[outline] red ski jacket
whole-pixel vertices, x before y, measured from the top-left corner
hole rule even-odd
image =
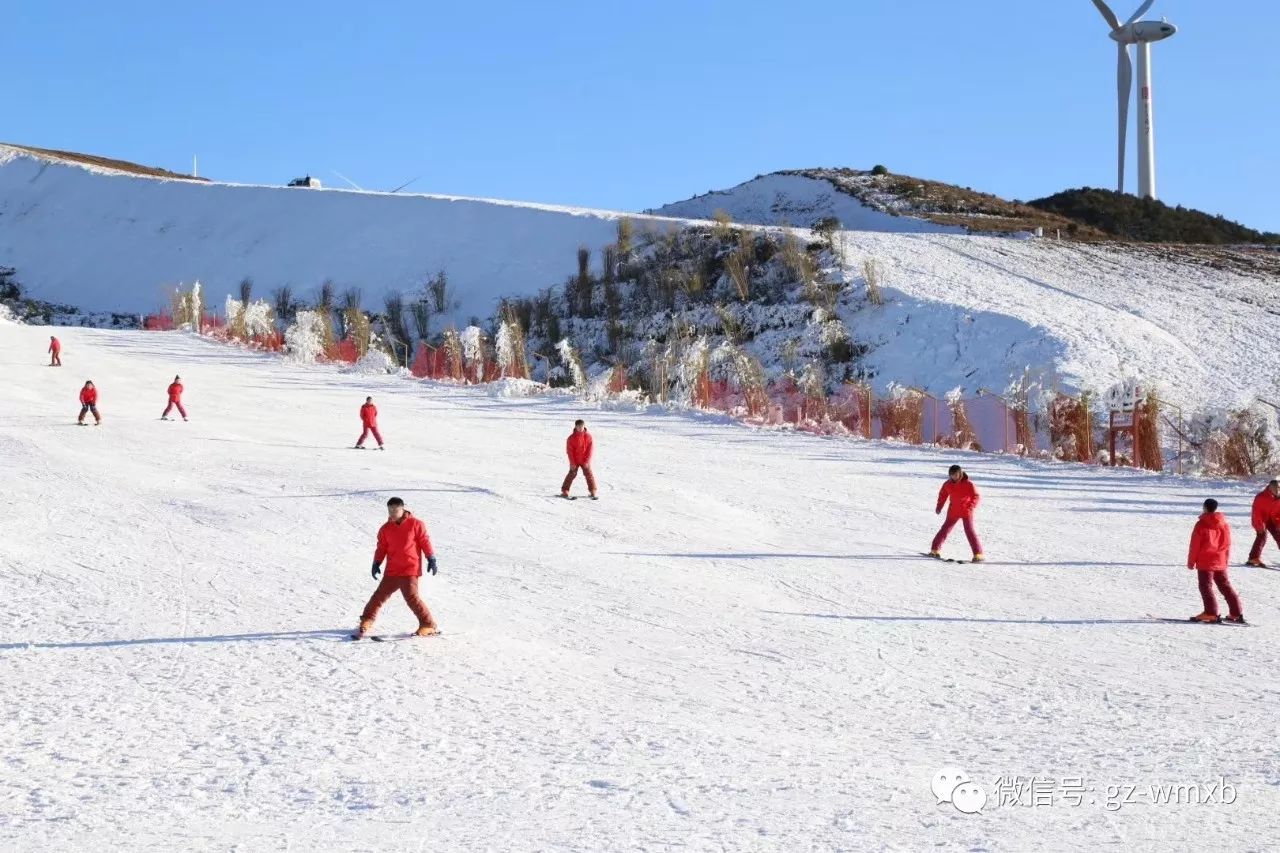
[[[361,406],[360,415],[363,425],[369,427],[376,426],[377,416],[377,409],[375,405],[371,403],[366,403]]]
[[[962,479],[956,483],[949,479],[943,484],[939,492],[935,512],[940,512],[945,504],[950,501],[947,514],[947,519],[960,519],[973,513],[980,501],[980,495],[967,474],[962,474]]]
[[[380,564],[385,557],[387,564],[385,573],[387,577],[417,577],[422,575],[421,562],[423,557],[433,557],[434,553],[425,524],[407,511],[399,523],[388,521],[379,530],[374,562]]]
[[[51,340],[48,352],[56,354],[60,352],[61,345],[59,340],[54,336]]]
[[[1270,522],[1280,524],[1280,497],[1273,496],[1268,489],[1264,489],[1256,495],[1252,505],[1251,524],[1256,531],[1263,531]]]
[[[1225,516],[1219,512],[1202,514],[1194,527],[1191,538],[1187,564],[1187,568],[1213,571],[1226,571],[1228,567],[1231,543],[1230,528]]]
[[[581,433],[571,433],[566,442],[566,450],[571,466],[584,466],[590,464],[593,452],[593,438],[586,429]]]
[[[180,401],[183,391],[183,385],[177,382],[173,382],[167,387],[169,402],[176,402]]]
[[[90,387],[82,387],[79,398],[82,405],[95,405],[99,396],[95,385]]]

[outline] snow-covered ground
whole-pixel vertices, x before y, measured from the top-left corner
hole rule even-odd
[[[1152,622],[1198,612],[1194,577],[1182,567],[1188,533],[1202,497],[1216,494],[1233,520],[1241,560],[1249,487],[749,430],[709,418],[585,409],[564,398],[500,399],[472,390],[306,368],[176,334],[63,330],[63,369],[42,367],[48,330],[0,325],[0,454],[6,509],[0,520],[0,848],[207,850],[1076,850],[1267,849],[1280,834],[1280,572],[1233,569],[1253,629]],[[394,493],[429,523],[442,571],[422,584],[445,636],[390,644],[344,642],[373,583],[368,574],[374,534]],[[953,459],[968,465],[985,498],[978,519],[991,563],[977,566],[925,561],[937,485]],[[570,421],[581,414],[595,431],[601,502],[555,499]],[[984,814],[966,815],[930,795],[931,778],[946,765],[963,767],[987,792]],[[1155,805],[1149,785],[1219,782],[1232,785],[1231,804]],[[380,406],[389,451],[353,451],[360,402],[371,393]],[[1053,804],[1000,802],[998,776],[1053,780]],[[87,377],[99,385],[103,426],[75,427],[76,391]],[[181,373],[192,423],[158,421],[167,382]],[[392,600],[380,619],[383,631],[412,629],[408,609]]]

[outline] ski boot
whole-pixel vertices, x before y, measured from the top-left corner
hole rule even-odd
[[[980,563],[985,562],[985,555],[980,553],[973,555],[972,563]]]
[[[416,630],[414,636],[423,637],[439,634],[440,632],[437,626],[433,624],[429,625],[422,625]]]
[[[372,620],[362,620],[354,633],[350,635],[352,640],[359,640],[368,636],[374,624]]]
[[[1211,614],[1203,611],[1202,613],[1192,617],[1188,621],[1209,624],[1219,624],[1222,620],[1220,616],[1216,614]]]
[[[1249,625],[1242,614],[1235,616],[1229,616],[1225,618],[1225,622],[1242,625]]]
[[[1251,567],[1264,568],[1268,568],[1267,564],[1260,559],[1251,559],[1246,561],[1245,565]]]

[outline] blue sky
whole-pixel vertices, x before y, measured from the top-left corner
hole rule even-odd
[[[418,176],[412,190],[633,210],[673,201],[783,168],[874,165],[1028,200],[1076,185],[1114,185],[1115,49],[1090,0],[814,0],[801,4],[671,0],[626,5],[584,0],[466,3],[225,1],[217,4],[14,0],[0,34],[7,78],[0,90],[0,140],[113,156],[184,171],[198,153],[201,173],[220,180],[277,184],[306,172],[339,186],[338,170],[367,189],[388,189]],[[1167,16],[1181,32],[1154,48],[1158,182],[1162,200],[1219,213],[1258,228],[1280,231],[1280,50],[1280,3],[1259,1],[1158,0],[1148,17]],[[1139,3],[1131,0],[1115,11],[1124,19]]]

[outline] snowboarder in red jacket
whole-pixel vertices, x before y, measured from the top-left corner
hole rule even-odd
[[[929,557],[941,558],[940,549],[957,522],[962,522],[965,533],[972,550],[974,562],[983,562],[985,557],[973,523],[973,515],[980,501],[979,493],[960,465],[952,465],[949,469],[948,479],[940,489],[934,514],[940,514],[944,506],[949,503],[946,520],[932,541]]]
[[[1280,547],[1280,480],[1273,479],[1256,495],[1252,505],[1251,523],[1255,533],[1255,539],[1247,560],[1247,566],[1267,567],[1261,559],[1268,532]]]
[[[1227,602],[1229,610],[1228,622],[1245,623],[1240,601],[1230,582],[1228,575],[1231,541],[1230,527],[1224,515],[1217,512],[1218,502],[1208,498],[1203,505],[1204,512],[1199,518],[1192,532],[1186,568],[1197,570],[1199,588],[1205,610],[1198,615],[1191,617],[1191,621],[1215,623],[1222,621],[1219,615],[1217,600],[1213,590],[1215,584]]]
[[[175,406],[185,423],[188,419],[181,400],[183,389],[180,376],[175,376],[173,382],[167,387],[168,403],[162,415],[161,420],[168,420],[168,415]]]
[[[384,449],[383,440],[377,426],[377,409],[373,402],[371,397],[367,397],[365,402],[360,409],[360,414],[363,430],[355,446],[358,450],[363,448],[364,443],[370,432],[376,440],[380,450]]]
[[[596,482],[591,467],[593,451],[593,439],[583,420],[579,419],[575,423],[573,431],[566,441],[566,450],[569,462],[569,470],[562,484],[561,497],[569,498],[570,489],[579,469],[584,473],[591,499],[597,499],[597,491]]]
[[[100,425],[101,419],[96,406],[98,395],[96,387],[92,381],[86,381],[80,392],[79,399],[81,404],[81,408],[78,419],[78,423],[83,425],[87,413],[92,412],[95,419],[95,425]]]
[[[422,573],[421,561],[425,557],[428,563],[427,571],[434,576],[439,568],[425,524],[406,510],[403,499],[392,497],[387,502],[388,520],[379,531],[371,572],[373,579],[378,579],[382,562],[386,560],[386,572],[361,614],[358,631],[351,637],[357,640],[368,635],[381,608],[394,593],[399,591],[419,621],[416,636],[427,636],[439,632],[430,610],[418,595],[418,580]]]
[[[49,366],[62,366],[60,358],[61,344],[56,336],[50,336],[50,345],[47,351],[51,356],[51,361]]]

